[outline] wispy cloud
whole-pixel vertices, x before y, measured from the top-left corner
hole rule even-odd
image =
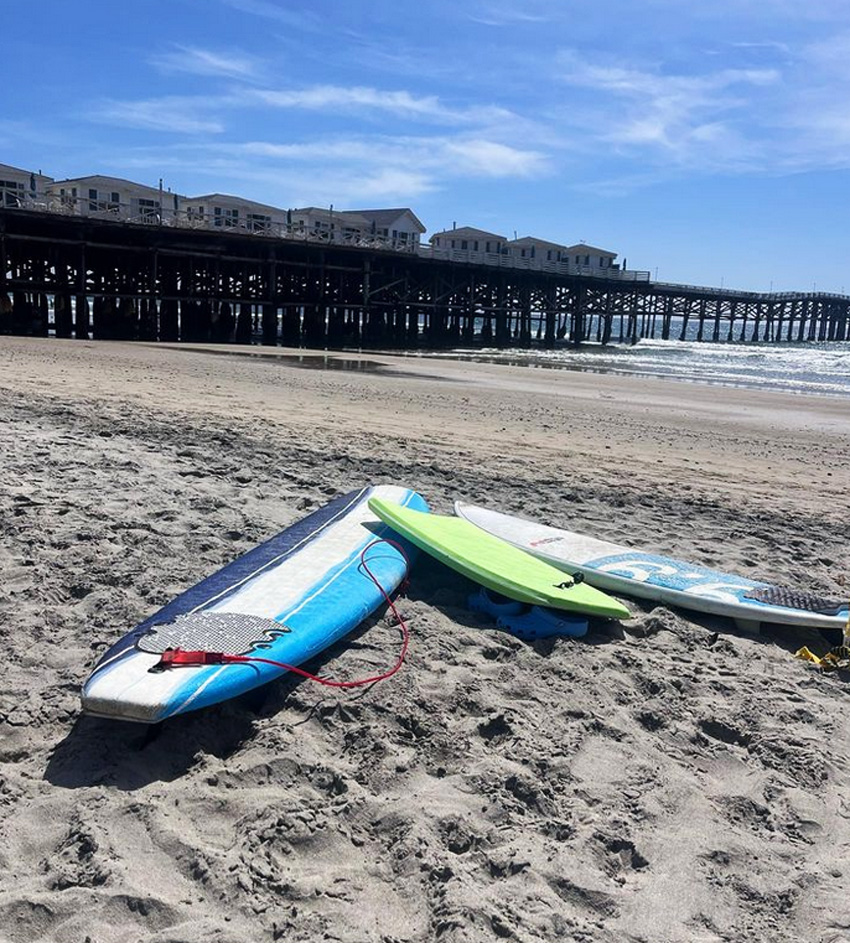
[[[218,52],[193,46],[175,45],[170,51],[154,55],[149,60],[154,66],[165,72],[181,72],[204,76],[216,76],[239,79],[250,79],[257,75],[257,60],[242,52]]]
[[[358,86],[350,87],[327,85],[320,85],[299,89],[280,90],[262,89],[253,90],[245,94],[246,102],[251,100],[276,107],[321,111],[349,113],[354,109],[363,112],[390,113],[402,117],[451,124],[479,124],[506,120],[513,116],[505,109],[489,105],[483,105],[466,108],[454,108],[446,105],[435,95],[417,96],[405,90],[385,90],[372,87]]]
[[[772,52],[790,53],[791,47],[787,42],[771,41],[735,41],[730,43],[731,47],[738,49],[761,50]]]
[[[494,27],[514,26],[518,24],[541,23],[546,22],[552,19],[553,8],[551,4],[544,4],[526,2],[522,5],[512,0],[487,0],[476,5],[466,15],[469,20],[479,24]]]
[[[202,115],[203,103],[200,99],[173,96],[141,101],[120,101],[106,100],[94,106],[83,115],[87,120],[138,129],[190,134],[207,133],[217,134],[225,131],[222,121]]]
[[[292,9],[292,4],[281,4],[268,0],[220,0],[227,6],[249,14],[278,22],[289,27],[309,31],[317,31],[322,29],[325,21],[323,17],[316,12],[304,9]]]
[[[561,79],[572,86],[602,93],[604,97],[596,104],[591,117],[595,137],[620,147],[651,149],[664,154],[666,159],[688,164],[739,166],[753,158],[757,149],[737,125],[737,121],[747,114],[752,92],[778,84],[781,77],[777,69],[725,69],[697,74],[670,74],[661,70],[589,62],[570,50],[560,55]]]
[[[343,163],[390,167],[404,166],[419,174],[428,173],[433,181],[455,177],[529,177],[544,174],[550,169],[546,155],[535,150],[519,148],[480,138],[433,136],[418,137],[360,136],[324,140],[308,144],[279,144],[268,142],[247,142],[237,146],[242,153],[253,157],[289,161],[309,161],[316,164]]]
[[[507,109],[484,103],[467,107],[447,105],[436,95],[417,96],[407,90],[385,90],[373,87],[318,85],[297,89],[278,89],[251,87],[238,84],[219,94],[188,96],[173,96],[137,101],[107,100],[96,105],[88,117],[101,121],[112,121],[128,126],[179,130],[183,121],[183,129],[193,133],[204,130],[221,132],[229,116],[252,110],[287,109],[349,116],[384,118],[390,114],[399,120],[399,136],[408,129],[404,122],[462,128],[498,129],[501,136],[509,134],[510,128],[522,125],[524,120]]]
[[[133,165],[195,177],[202,172],[217,182],[215,186],[234,189],[247,186],[256,198],[281,205],[304,203],[362,203],[364,199],[411,202],[424,194],[450,187],[455,181],[475,179],[531,179],[551,171],[545,154],[484,139],[455,136],[400,136],[363,135],[352,137],[325,138],[309,142],[282,143],[269,141],[215,142],[159,148],[148,154],[134,154]]]
[[[837,77],[844,81],[850,82],[850,32],[841,32],[827,39],[807,44],[802,51],[802,59],[808,65],[815,68],[825,77]]]

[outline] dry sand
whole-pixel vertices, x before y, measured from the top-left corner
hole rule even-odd
[[[396,482],[417,488],[443,513],[455,496],[703,563],[832,594],[847,594],[850,409],[846,401],[552,371],[370,355],[378,370],[338,354],[335,369],[305,370],[288,351],[257,355],[137,345],[0,338],[0,521],[0,629],[4,649],[0,709],[0,940],[60,943],[254,943],[267,940],[416,941],[850,941],[847,676],[820,674],[790,654],[802,641],[825,650],[821,636],[799,632],[742,636],[729,622],[635,603],[629,623],[594,626],[586,639],[521,643],[464,608],[468,584],[434,564],[418,562],[404,608],[414,636],[403,673],[372,689],[338,693],[293,680],[269,685],[260,694],[177,719],[155,730],[79,717],[79,688],[100,649],[178,592],[337,494],[367,483]],[[379,619],[313,667],[348,677],[395,658],[398,633]]]

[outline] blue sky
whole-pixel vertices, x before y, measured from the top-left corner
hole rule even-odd
[[[333,204],[336,209],[410,205],[430,231],[470,224],[506,235],[535,235],[567,244],[582,241],[609,249],[663,280],[762,290],[850,290],[850,0],[608,0],[603,5],[559,0],[446,0],[295,3],[282,0],[85,0],[41,0],[34,4],[6,3],[6,20],[19,26],[5,31],[0,105],[0,162],[39,170],[57,178],[104,172],[187,193],[230,192],[283,207]]]

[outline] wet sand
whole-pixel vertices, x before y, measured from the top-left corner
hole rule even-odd
[[[790,654],[802,643],[825,650],[819,634],[766,629],[760,637],[743,636],[727,621],[633,602],[629,622],[593,625],[588,637],[525,644],[465,609],[468,583],[420,560],[403,606],[414,638],[404,672],[366,691],[335,692],[287,679],[249,697],[172,721],[157,730],[79,717],[79,689],[100,649],[178,592],[339,493],[369,483],[396,482],[419,489],[440,512],[457,497],[704,564],[833,595],[849,593],[850,411],[844,401],[630,378],[389,356],[340,354],[296,364],[298,352],[195,348],[0,338],[0,455],[3,467],[0,626],[5,651],[0,706],[0,940],[110,943],[272,940],[444,941],[839,941],[850,935],[846,866],[848,760],[847,677],[819,674]],[[395,658],[398,633],[379,617],[312,667],[349,677]]]

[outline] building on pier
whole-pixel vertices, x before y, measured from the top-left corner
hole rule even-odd
[[[326,208],[322,207],[308,207],[294,209],[287,211],[288,226],[287,233],[295,237],[301,236],[309,240],[337,244],[356,245],[368,240],[371,229],[371,222],[364,216],[355,212],[334,210],[332,206]]]
[[[489,254],[504,254],[506,241],[506,236],[471,227],[452,227],[454,228],[433,234],[429,240],[432,249],[442,251],[449,250]]]
[[[370,234],[382,240],[391,247],[405,249],[415,252],[419,249],[421,236],[425,233],[426,228],[410,208],[390,208],[388,209],[359,209],[346,211],[346,214],[353,214],[364,218],[370,223]]]
[[[579,243],[566,248],[568,260],[577,272],[586,269],[597,275],[601,270],[620,269],[614,261],[617,257],[617,253],[582,243]]]
[[[530,236],[526,236],[506,242],[506,247],[509,253],[518,258],[540,259],[550,262],[570,262],[570,251],[567,246]]]
[[[179,224],[194,228],[209,228],[238,229],[253,233],[272,234],[281,227],[285,227],[287,222],[285,210],[237,196],[217,193],[180,198],[178,212]]]
[[[35,207],[46,200],[46,187],[53,182],[53,178],[42,174],[40,170],[34,171],[0,163],[0,205],[8,207]]]
[[[45,188],[50,209],[72,215],[119,219],[129,222],[144,223],[169,223],[178,216],[180,198],[176,193],[121,178],[102,175],[90,175],[82,177],[53,181]]]

